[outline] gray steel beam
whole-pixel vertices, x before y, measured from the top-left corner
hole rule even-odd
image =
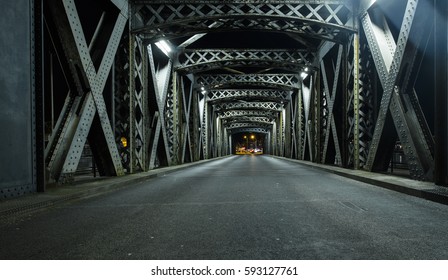
[[[196,76],[195,80],[195,84],[199,86],[203,85],[209,89],[212,90],[238,85],[250,85],[270,87],[287,90],[295,89],[299,87],[299,76],[296,74],[256,74],[236,75],[226,74],[216,75],[208,74],[206,75],[200,75]]]
[[[130,82],[130,101],[129,105],[130,113],[130,133],[129,137],[130,161],[130,172],[133,173],[138,169],[141,171],[147,171],[149,167],[149,160],[147,159],[148,151],[148,136],[149,121],[148,98],[148,56],[146,48],[138,37],[132,36],[130,39],[130,79],[133,79]],[[139,86],[134,86],[137,82]]]
[[[171,163],[171,159],[168,144],[168,138],[165,118],[166,120],[165,110],[167,99],[171,74],[172,74],[172,61],[170,60],[168,61],[166,66],[160,69],[156,66],[151,45],[148,45],[148,50],[151,73],[153,79],[154,89],[158,110],[158,115],[156,127],[154,136],[153,145],[151,150],[150,163],[150,169],[154,169],[155,165],[160,137],[162,136],[163,143],[163,147],[159,147],[163,150],[163,155],[167,162],[170,167]]]
[[[231,132],[230,133],[230,134],[243,133],[245,132],[250,133],[261,133],[265,134],[269,133],[270,130],[265,128],[260,128],[256,127],[258,128],[242,128],[226,129]]]
[[[225,67],[248,66],[252,66],[270,68],[276,68],[298,73],[311,65],[315,58],[315,52],[310,49],[232,49],[188,49],[179,53],[179,63],[174,68],[178,71],[185,73],[197,73]]]
[[[120,158],[107,114],[105,104],[102,95],[111,66],[114,57],[122,34],[127,21],[127,4],[123,8],[123,14],[119,14],[113,30],[112,37],[109,41],[98,71],[95,70],[84,35],[78,15],[73,1],[63,0],[63,6],[58,10],[55,6],[53,11],[55,19],[58,21],[59,33],[65,45],[66,54],[74,59],[69,59],[72,70],[72,74],[77,82],[78,87],[78,91],[81,95],[86,93],[85,101],[80,114],[80,122],[75,124],[76,125],[72,140],[68,139],[69,147],[68,152],[61,157],[65,157],[62,168],[56,166],[55,170],[60,169],[60,175],[57,170],[54,175],[62,181],[71,176],[76,171],[84,144],[95,114],[98,113],[103,134],[107,144],[107,149],[110,156],[115,174],[122,175],[123,171]],[[61,17],[57,11],[67,14],[67,18]],[[75,63],[77,63],[79,68],[75,69]],[[82,77],[77,76],[81,71]],[[58,152],[60,159],[62,154]]]
[[[419,46],[425,43],[429,35],[427,31],[431,25],[427,20],[426,11],[431,8],[427,1],[409,0],[397,44],[392,39],[387,27],[382,30],[383,33],[376,31],[368,15],[364,16],[362,23],[374,56],[375,61],[384,90],[378,118],[367,162],[367,168],[372,170],[378,158],[378,150],[381,143],[381,139],[386,137],[383,131],[386,121],[386,113],[390,110],[391,114],[410,166],[411,175],[417,179],[431,179],[432,175],[433,163],[430,148],[432,140],[420,136],[427,134],[426,122],[415,122],[415,116],[417,115],[424,119],[423,113],[419,111],[418,100],[413,97],[414,93],[410,82],[416,73],[414,67],[417,57]],[[405,102],[408,91],[412,91],[410,96],[414,101],[409,108],[410,112],[407,117],[401,113],[399,107],[401,102],[395,99],[395,105],[390,108],[391,100],[394,94],[398,94]],[[408,135],[413,127],[417,130],[417,135]],[[382,46],[381,34],[384,34],[386,44]]]
[[[222,112],[221,116],[224,120],[226,118],[245,117],[265,117],[273,119],[278,117],[278,113],[276,111],[256,110],[227,110],[223,112]]]
[[[219,102],[229,100],[246,99],[244,100],[250,99],[284,102],[291,100],[291,91],[279,90],[273,90],[251,89],[224,89],[222,90],[212,90],[209,94],[210,98],[210,102]]]
[[[271,111],[281,111],[283,107],[283,104],[274,102],[229,102],[225,103],[219,103],[213,106],[219,111],[232,110],[239,109],[243,109],[247,110],[256,109]]]
[[[334,78],[331,92],[330,90],[328,82],[326,73],[327,69],[323,60],[322,59],[321,66],[321,70],[324,87],[326,92],[326,96],[329,98],[328,103],[328,118],[326,128],[325,138],[324,142],[321,162],[326,163],[327,151],[328,150],[330,131],[333,136],[333,139],[335,147],[336,155],[334,164],[342,164],[341,154],[338,136],[336,125],[333,114],[333,109],[335,100],[337,95],[337,91],[339,82],[339,77],[341,70],[343,46],[339,44],[338,55],[336,61],[336,67],[332,70],[334,70]]]
[[[173,2],[151,2],[133,1],[134,5],[132,15],[135,19],[131,28],[133,32],[138,32],[153,40],[157,40],[163,37],[167,38],[212,32],[210,21],[222,23],[217,27],[221,30],[249,29],[266,30],[292,33],[327,40],[338,40],[337,36],[342,32],[352,32],[351,28],[345,25],[351,17],[352,1],[336,1],[330,5],[329,2],[316,1],[278,2],[272,1],[268,3],[257,1],[250,2],[246,1],[236,2],[201,2],[195,1]]]

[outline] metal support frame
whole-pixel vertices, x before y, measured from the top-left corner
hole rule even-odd
[[[315,58],[315,51],[308,49],[232,49],[188,49],[181,52],[178,59],[179,63],[174,68],[178,71],[184,73],[194,73],[203,72],[215,69],[240,66],[252,66],[268,68],[277,68],[285,71],[298,72],[302,71],[306,68],[311,66]]]
[[[336,65],[334,69],[334,79],[332,84],[332,88],[331,92],[330,89],[327,78],[327,69],[325,66],[324,60],[321,61],[321,68],[322,78],[327,99],[328,107],[328,116],[326,124],[325,135],[324,133],[325,139],[323,144],[323,148],[321,162],[324,163],[326,162],[330,134],[332,134],[336,153],[335,158],[333,163],[337,165],[341,165],[342,161],[340,147],[336,125],[333,112],[334,103],[337,96],[337,92],[339,81],[341,69],[343,49],[344,45],[339,45],[338,50],[338,55],[336,59]]]
[[[99,117],[100,125],[106,145],[102,152],[103,159],[102,166],[111,163],[111,170],[104,169],[103,172],[112,172],[117,175],[123,175],[123,170],[120,158],[102,94],[121,38],[128,19],[128,5],[122,5],[98,70],[95,69],[79,18],[75,4],[73,0],[63,0],[62,3],[56,3],[50,4],[54,18],[57,23],[58,30],[76,87],[79,97],[74,94],[67,98],[65,112],[60,120],[60,126],[57,136],[46,152],[48,167],[53,178],[62,182],[70,180],[76,170],[95,115]],[[120,1],[126,4],[127,1]],[[64,13],[67,17],[61,16]]]
[[[423,180],[430,180],[432,176],[433,164],[431,149],[433,140],[428,131],[427,125],[414,91],[412,82],[417,72],[414,68],[418,55],[419,46],[425,44],[429,35],[427,31],[433,23],[427,20],[426,10],[431,9],[428,1],[408,0],[402,25],[397,43],[393,39],[385,21],[383,21],[383,29],[378,30],[378,26],[373,24],[368,13],[362,17],[362,24],[369,43],[384,91],[366,166],[370,170],[375,170],[380,166],[385,166],[388,159],[381,158],[378,152],[384,144],[385,133],[390,130],[383,130],[387,122],[387,113],[390,112],[410,167],[410,172],[413,178]]]
[[[217,102],[217,101],[221,102],[229,100],[250,100],[252,99],[269,101],[284,102],[291,100],[291,91],[280,90],[258,89],[224,89],[222,90],[211,90],[209,95],[210,97],[210,102]]]
[[[164,66],[156,65],[153,52],[153,46],[148,44],[147,50],[148,48],[149,63],[151,71],[151,75],[153,79],[154,89],[157,105],[157,120],[150,157],[149,169],[153,169],[156,165],[156,160],[159,148],[163,151],[161,156],[167,161],[168,166],[171,166],[172,162],[167,131],[166,112],[166,108],[168,93],[170,89],[170,80],[172,73],[172,61],[168,60]],[[163,147],[159,147],[159,140],[161,136],[163,139]]]
[[[242,75],[224,74],[216,75],[209,74],[205,75],[200,75],[196,76],[196,80],[195,84],[199,85],[203,85],[211,90],[219,88],[232,86],[235,85],[250,85],[263,86],[267,88],[274,88],[286,90],[291,90],[299,87],[299,76],[296,74],[248,74]]]
[[[214,105],[217,111],[231,110],[240,109],[248,110],[255,109],[261,109],[271,111],[281,111],[283,107],[283,104],[274,102],[229,102],[225,103],[221,103]]]
[[[211,1],[188,1],[188,3],[181,3],[177,1],[147,1],[135,0],[132,15],[135,19],[132,28],[132,32],[138,32],[150,40],[156,41],[163,37],[168,39],[178,37],[212,32],[218,28],[222,30],[230,30],[253,29],[289,33],[299,38],[306,37],[337,41],[341,32],[352,31],[347,23],[351,16],[351,1],[341,0],[337,1],[333,0],[323,3],[319,0],[311,1],[271,1],[267,3],[256,1],[235,1],[231,2]]]
[[[181,124],[182,128],[182,148],[181,163],[190,162],[194,161],[194,155],[192,149],[193,144],[192,140],[192,136],[191,130],[192,130],[190,122],[192,109],[193,91],[193,84],[191,84],[188,95],[186,95],[184,80],[183,76],[180,77],[180,82],[182,98],[183,110],[182,109],[183,114],[183,118],[184,122]],[[189,157],[187,160],[187,154],[188,153]]]
[[[130,160],[130,172],[133,173],[137,171],[147,171],[149,167],[149,160],[147,159],[148,151],[148,140],[149,134],[148,130],[149,124],[148,95],[148,55],[145,47],[140,39],[134,36],[130,36],[130,80],[130,100],[129,104],[130,112],[130,133],[129,138]]]

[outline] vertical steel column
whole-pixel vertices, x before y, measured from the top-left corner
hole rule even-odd
[[[353,133],[354,137],[353,142],[353,163],[356,170],[360,168],[360,103],[359,105],[360,99],[360,80],[359,69],[360,65],[359,48],[359,33],[355,33],[353,40],[353,47],[354,51],[353,64],[354,69],[353,70],[354,74],[353,89],[353,104],[354,118],[353,123],[354,121]]]
[[[222,156],[222,141],[221,136],[222,138],[221,131],[222,129],[220,117],[216,117],[216,139],[217,137],[216,144],[216,156],[218,157]]]
[[[285,120],[285,111],[284,107],[280,113],[280,115],[278,129],[278,155],[283,157],[284,155],[284,145],[285,147],[284,138],[284,132],[285,128],[284,124]]]
[[[274,155],[278,155],[277,150],[277,124],[278,120],[276,120],[273,125],[272,129],[271,142],[271,154]]]
[[[349,47],[348,43],[343,43],[342,74],[342,102],[343,106],[342,110],[341,139],[342,144],[341,153],[341,161],[342,167],[348,167],[349,159],[349,148],[350,142],[349,144],[350,139],[348,137],[348,130],[349,126],[348,119],[348,110],[350,101],[347,90],[348,88],[348,81],[349,75],[348,66],[348,57]],[[348,36],[346,36],[346,42],[348,42]]]
[[[314,78],[314,87],[312,91],[314,95],[312,99],[313,100],[314,116],[313,120],[314,126],[313,132],[314,136],[314,146],[313,161],[318,163],[322,163],[321,161],[322,145],[321,136],[322,138],[321,131],[322,131],[321,126],[321,119],[322,117],[321,112],[321,108],[320,103],[322,98],[322,94],[320,82],[320,72],[317,72]]]
[[[296,135],[298,144],[297,145],[297,159],[299,159],[303,160],[303,145],[305,132],[304,119],[304,112],[303,101],[302,90],[302,86],[300,86],[297,93],[297,107],[298,105],[297,114],[297,121],[296,125],[297,129]]]
[[[201,130],[203,155],[204,159],[208,159],[209,157],[209,139],[210,135],[209,128],[209,107],[207,99],[207,94],[205,94],[203,100],[204,104],[203,104],[202,125]]]
[[[173,157],[172,161],[174,165],[180,164],[179,148],[181,133],[181,128],[180,124],[181,118],[180,119],[181,113],[181,107],[179,103],[181,99],[180,97],[179,84],[179,76],[177,72],[173,70],[172,85],[173,89],[172,100],[172,128],[172,139],[173,151],[172,155]]]
[[[129,101],[129,115],[130,113],[129,122],[129,139],[128,143],[129,155],[129,171],[131,174],[135,172],[136,161],[135,154],[134,149],[135,151],[135,122],[136,124],[135,117],[135,77],[136,63],[135,58],[136,40],[135,35],[131,34],[129,36],[129,64],[130,62],[129,69],[130,72],[129,77],[129,90],[130,94]]]
[[[148,84],[148,54],[145,46],[139,38],[132,35],[130,37],[130,105],[130,128],[129,145],[131,161],[130,164],[130,170],[132,174],[138,170],[147,171],[149,167],[149,159],[148,155],[149,143],[149,131]]]
[[[284,135],[284,156],[290,158],[292,157],[292,147],[291,143],[292,135],[292,114],[291,112],[292,100],[286,104],[285,105],[285,110]]]
[[[434,160],[435,164],[434,175],[434,182],[438,185],[448,185],[448,108],[448,100],[447,96],[448,90],[448,38],[447,33],[448,25],[447,21],[448,9],[448,5],[446,0],[435,0],[434,12],[435,20],[435,59],[434,63],[435,67],[435,120],[435,145]]]
[[[201,138],[200,129],[201,131],[201,121],[199,111],[199,103],[200,105],[198,93],[197,91],[192,89],[192,105],[193,107],[191,109],[193,114],[191,127],[193,140],[192,139],[193,151],[193,161],[197,161],[200,160]]]

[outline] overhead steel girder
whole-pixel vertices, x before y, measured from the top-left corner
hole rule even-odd
[[[298,75],[294,74],[257,74],[235,75],[229,74],[213,75],[207,74],[209,75],[200,75],[196,76],[195,80],[195,84],[199,86],[203,85],[204,86],[211,90],[216,89],[229,87],[249,85],[260,87],[276,88],[281,89],[288,90],[295,89],[299,88],[300,80]]]
[[[283,105],[279,103],[271,102],[230,102],[228,103],[224,103],[216,104],[214,105],[215,109],[215,111],[221,111],[239,109],[257,109],[273,111],[280,111],[283,109]]]
[[[244,117],[242,116],[251,117],[267,117],[273,119],[277,118],[278,112],[274,111],[258,110],[229,110],[221,113],[220,116],[223,119],[239,117]]]
[[[428,1],[408,0],[401,30],[397,43],[395,43],[386,22],[382,30],[372,23],[368,14],[363,16],[362,23],[384,91],[366,165],[366,169],[373,170],[377,162],[381,164],[381,150],[380,145],[387,140],[388,128],[387,114],[389,110],[410,167],[410,174],[417,179],[431,179],[434,165],[431,150],[433,140],[418,102],[415,91],[412,87],[417,72],[414,68],[414,64],[419,65],[417,60],[420,46],[424,44],[428,38],[430,26],[433,22],[427,20],[426,9],[432,9]]]
[[[259,128],[240,128],[226,129],[231,132],[230,133],[230,134],[243,133],[255,133],[268,134],[270,131],[270,129],[262,128],[257,127]]]
[[[315,52],[309,49],[298,50],[278,49],[267,49],[263,50],[247,49],[248,50],[238,49],[233,50],[227,49],[196,49],[194,50],[185,50],[179,54],[179,63],[174,67],[178,71],[192,73],[196,73],[226,67],[247,66],[251,66],[271,68],[276,68],[297,73],[312,65],[315,58]]]
[[[246,122],[248,123],[234,123],[227,126],[227,129],[244,128],[260,128],[269,129],[271,128],[273,124],[265,124],[259,123],[261,124]]]
[[[239,116],[241,117],[237,117],[226,119],[223,122],[224,125],[227,125],[232,123],[245,122],[257,123],[272,124],[273,120],[271,118],[265,117],[257,117]]]
[[[218,102],[228,100],[245,99],[243,100],[254,99],[260,99],[260,100],[285,102],[291,100],[291,91],[277,90],[268,90],[246,89],[240,89],[242,90],[234,89],[229,89],[227,90],[214,90],[210,91],[209,96],[209,102]]]
[[[268,1],[234,1],[228,2],[214,1],[142,1],[135,0],[131,14],[133,18],[131,27],[132,31],[141,34],[145,39],[156,40],[163,37],[169,39],[175,37],[180,37],[203,33],[208,33],[216,29],[225,30],[261,30],[293,33],[315,38],[334,41],[338,40],[338,35],[345,31],[352,32],[353,28],[345,26],[351,17],[352,1],[341,0],[337,1]],[[220,22],[219,26],[210,27],[212,22]]]

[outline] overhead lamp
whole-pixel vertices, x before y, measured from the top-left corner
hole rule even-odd
[[[308,76],[308,73],[304,72],[301,73],[301,78],[304,79]]]
[[[157,47],[161,50],[168,56],[168,55],[172,50],[172,49],[168,43],[168,42],[164,40],[161,40],[155,43]]]

